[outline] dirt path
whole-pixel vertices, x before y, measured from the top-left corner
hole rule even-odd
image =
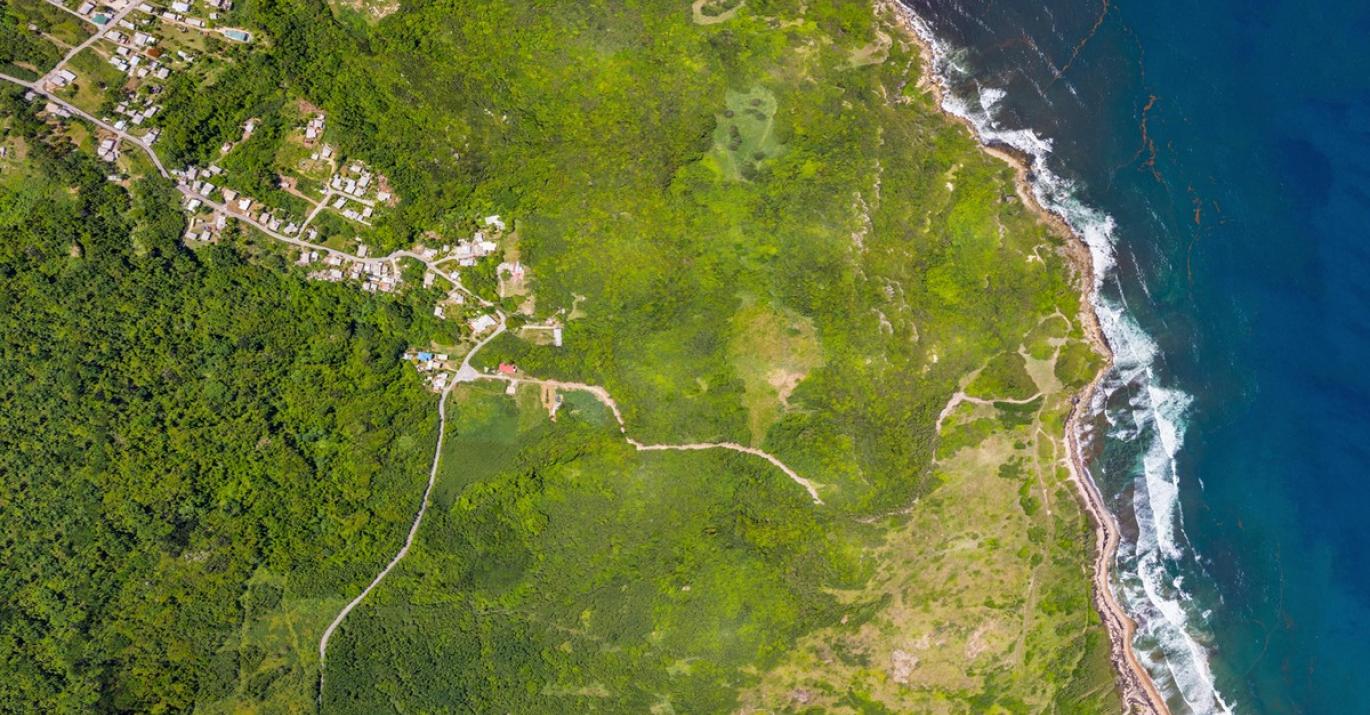
[[[608,408],[613,415],[626,442],[639,451],[694,451],[714,449],[725,449],[762,458],[780,470],[788,477],[806,490],[815,504],[823,504],[815,483],[803,477],[770,453],[759,449],[730,442],[714,442],[667,444],[649,444],[640,442],[627,435],[626,424],[619,407],[605,388],[597,385],[527,377],[514,377],[501,374],[491,375],[477,373],[473,375],[468,374],[468,379],[480,379],[532,384],[562,390],[587,392]],[[469,362],[464,362],[463,369],[469,367]]]
[[[959,389],[948,401],[939,414],[935,424],[937,434],[941,433],[944,421],[960,403],[965,402],[975,404],[992,406],[997,403],[1005,403],[1019,405],[1028,404],[1044,396],[1040,391],[1027,398],[1002,398],[990,399],[974,397],[965,393],[963,389]]]

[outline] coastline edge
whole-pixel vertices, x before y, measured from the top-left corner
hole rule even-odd
[[[943,109],[943,88],[933,73],[933,51],[918,29],[913,11],[898,0],[873,0],[877,11],[887,11],[906,37],[918,47],[921,59],[920,84],[932,93],[936,110],[967,129],[985,153],[1008,164],[1013,169],[1015,190],[1021,201],[1054,232],[1066,240],[1066,257],[1075,270],[1082,297],[1081,316],[1086,339],[1097,354],[1104,358],[1104,364],[1087,386],[1076,395],[1065,425],[1068,469],[1085,512],[1094,526],[1095,538],[1091,568],[1094,604],[1109,635],[1111,661],[1122,701],[1127,712],[1154,715],[1172,715],[1169,707],[1146,670],[1137,659],[1131,645],[1137,624],[1118,602],[1111,586],[1112,564],[1122,533],[1084,463],[1079,441],[1082,406],[1091,403],[1103,378],[1113,366],[1113,354],[1100,328],[1093,302],[1093,263],[1083,239],[1061,217],[1042,206],[1032,193],[1028,178],[1029,161],[1011,148],[985,143],[967,120]]]

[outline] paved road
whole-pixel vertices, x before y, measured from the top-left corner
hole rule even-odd
[[[430,502],[430,497],[436,478],[436,473],[439,466],[446,429],[445,404],[454,382],[444,390],[438,404],[439,422],[438,437],[431,465],[429,477],[417,512],[402,546],[382,570],[353,600],[346,604],[324,631],[319,644],[319,684],[318,701],[322,703],[326,669],[325,665],[328,642],[335,631],[354,608],[361,603],[368,594],[379,585],[382,581],[407,554],[412,546]]]
[[[475,378],[461,379],[464,374],[480,375],[470,364],[472,357],[482,348],[505,331],[505,316],[499,312],[500,320],[498,328],[468,352],[458,373],[458,378],[443,390],[438,406],[439,418],[439,432],[427,485],[421,502],[404,543],[400,549],[368,586],[342,609],[325,630],[319,643],[320,673],[318,699],[322,702],[325,673],[326,650],[332,635],[351,611],[365,599],[407,554],[411,547],[426,513],[440,460],[446,425],[445,403],[453,387],[460,382],[468,382]]]
[[[274,231],[251,217],[232,210],[223,203],[201,194],[172,176],[153,149],[141,139],[115,127],[42,88],[38,83],[30,82],[0,73],[0,79],[30,89],[85,120],[90,122],[138,148],[146,154],[163,177],[175,181],[177,190],[188,198],[198,199],[205,205],[252,226],[270,238],[305,249],[317,251],[368,265],[389,263],[399,258],[409,258],[419,261],[436,274],[450,282],[455,288],[485,307],[492,307],[493,303],[473,293],[464,287],[457,275],[445,271],[438,267],[442,260],[432,261],[410,250],[398,250],[384,256],[365,258]]]

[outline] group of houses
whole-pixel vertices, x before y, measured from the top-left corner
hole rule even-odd
[[[335,172],[328,182],[325,200],[329,202],[331,208],[350,220],[368,225],[377,207],[388,203],[392,197],[384,178],[379,174],[375,173],[360,161],[353,160]],[[326,145],[320,150],[320,157],[327,151],[329,159],[332,154],[332,148]]]
[[[363,291],[374,293],[394,293],[403,281],[397,265],[381,260],[353,260],[341,254],[316,250],[304,250],[297,261],[297,265],[306,266],[321,264],[320,268],[308,274],[308,278],[330,282],[359,281]]]
[[[412,363],[428,385],[435,391],[442,391],[447,385],[452,376],[449,370],[458,367],[450,361],[448,353],[436,353],[428,351],[409,350],[405,355],[405,359]]]

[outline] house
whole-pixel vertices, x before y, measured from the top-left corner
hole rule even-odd
[[[246,212],[252,205],[253,201],[249,198],[243,197],[238,203],[238,208],[242,211]]]
[[[172,10],[178,13],[185,13],[190,11],[190,4],[181,0],[177,0],[171,4]]]
[[[501,231],[505,230],[506,226],[499,215],[493,215],[485,217],[484,221],[486,225],[495,227]]]
[[[89,15],[94,9],[94,4],[90,2],[83,2],[79,7],[77,11],[80,15]]]
[[[494,327],[498,324],[496,319],[486,313],[468,321],[473,334],[479,335]]]
[[[560,326],[553,329],[553,342],[555,347],[561,347],[563,343],[563,330]]]
[[[513,375],[517,373],[517,366],[511,363],[499,363],[498,369],[501,374],[509,375]]]

